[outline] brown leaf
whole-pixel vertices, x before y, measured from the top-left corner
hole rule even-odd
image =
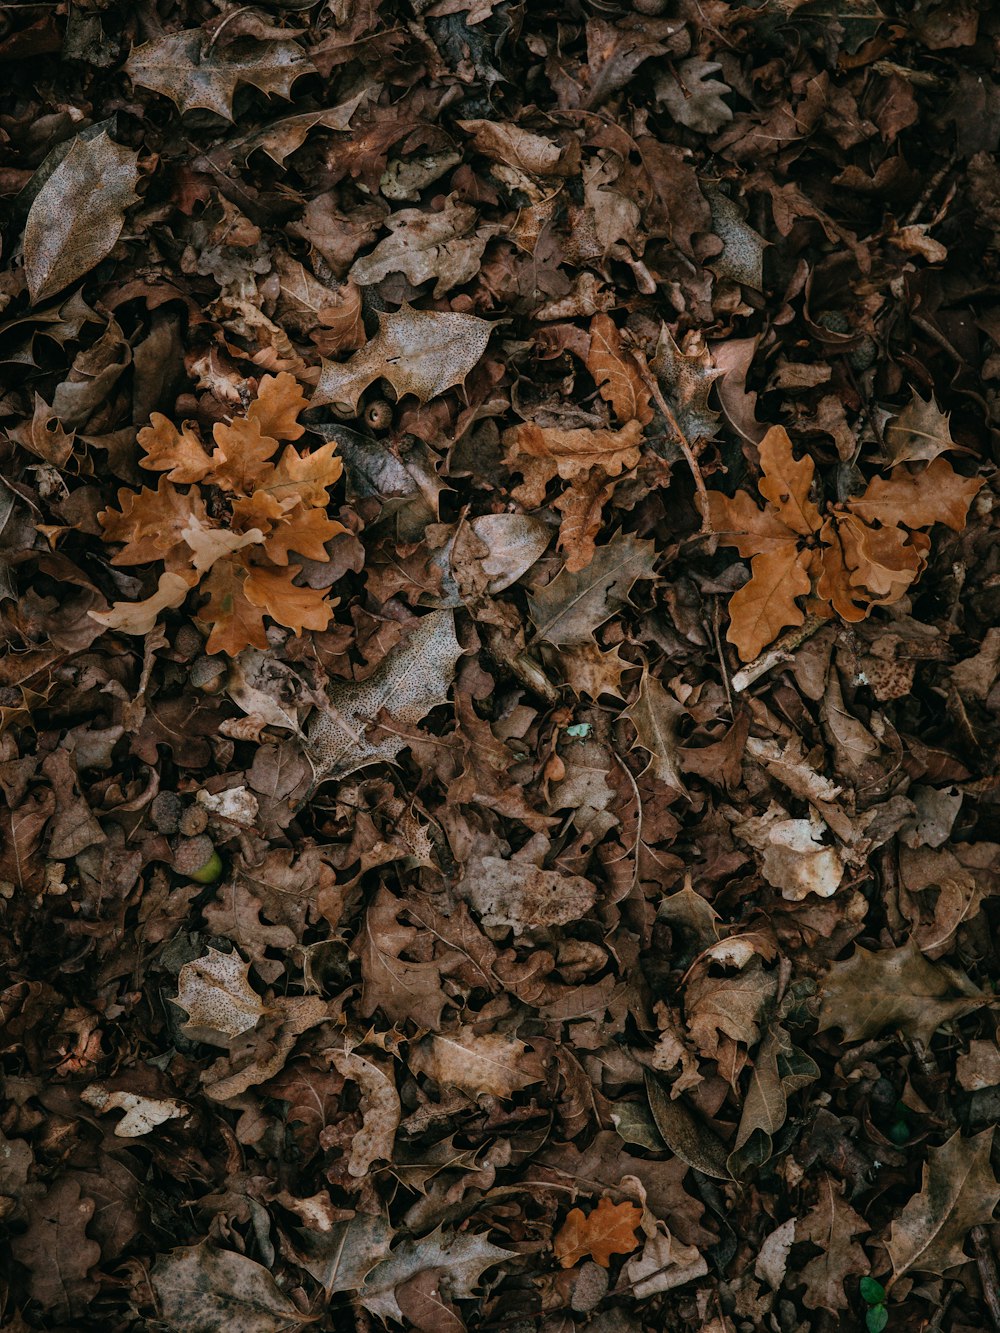
[[[650,396],[634,359],[622,350],[620,335],[616,325],[607,314],[599,313],[592,319],[590,327],[590,348],[586,363],[603,399],[610,403],[618,420],[624,424],[637,419],[642,426],[648,424],[653,415]]]
[[[95,1206],[93,1199],[82,1197],[79,1183],[66,1175],[56,1181],[43,1199],[32,1202],[28,1231],[11,1239],[10,1246],[14,1258],[30,1270],[30,1295],[59,1322],[70,1320],[79,1325],[86,1318],[85,1311],[98,1290],[98,1284],[89,1275],[92,1268],[101,1261],[101,1247],[87,1236],[86,1229],[94,1214]]]
[[[937,456],[924,468],[918,471],[896,470],[889,479],[874,478],[869,484],[864,496],[851,502],[853,511],[868,523],[878,522],[885,527],[901,525],[912,528],[928,527],[939,521],[959,532],[964,528],[970,504],[985,482],[980,478],[965,478],[956,472],[947,460]]]
[[[150,417],[151,424],[138,432],[138,442],[146,452],[140,462],[146,469],[164,472],[169,481],[180,484],[189,484],[203,480],[213,465],[192,423],[184,423],[180,431],[162,414],[155,412]]]
[[[203,1333],[296,1333],[311,1322],[281,1290],[266,1267],[235,1251],[218,1249],[207,1240],[195,1246],[175,1249],[158,1256],[150,1278],[159,1304],[159,1313],[169,1327],[198,1329]]]
[[[636,729],[637,739],[633,746],[637,745],[646,750],[651,756],[644,772],[651,769],[658,780],[682,794],[687,794],[679,769],[679,723],[687,714],[682,705],[646,670],[641,678],[639,692],[635,700],[621,715],[631,721]]]
[[[112,559],[114,565],[131,565],[163,559],[183,541],[183,531],[193,518],[207,524],[207,511],[197,487],[183,494],[168,479],[160,478],[156,492],[143,487],[137,492],[123,488],[118,491],[119,511],[108,509],[98,514],[106,541],[126,543]]]
[[[913,940],[900,947],[872,952],[858,946],[850,958],[833,964],[823,984],[819,1031],[840,1026],[847,1041],[859,1041],[895,1027],[927,1044],[940,1024],[985,1005],[989,997],[976,994],[958,998],[950,995],[954,988],[949,975],[924,957]]]
[[[247,647],[266,649],[268,645],[263,617],[263,611],[246,597],[244,590],[247,571],[237,560],[225,559],[216,562],[200,589],[209,594],[209,602],[196,613],[197,618],[213,626],[205,651],[210,654],[224,652],[233,657]]]
[[[902,463],[932,460],[944,452],[958,448],[950,433],[950,414],[941,412],[933,395],[927,401],[914,394],[908,406],[893,420],[884,426],[885,448],[888,466],[894,467]]]
[[[298,586],[293,581],[302,566],[291,565],[279,570],[270,570],[257,565],[250,569],[242,587],[243,595],[251,605],[263,607],[277,623],[292,629],[298,635],[305,629],[320,630],[325,629],[333,615],[333,609],[323,589]]]
[[[782,426],[770,428],[759,446],[761,467],[763,475],[759,484],[760,493],[770,502],[778,518],[792,531],[802,536],[809,536],[820,527],[821,519],[816,505],[809,498],[814,472],[813,460],[807,456],[800,460],[795,460],[790,437]]]
[[[410,1054],[410,1067],[414,1073],[424,1074],[442,1087],[456,1087],[474,1099],[486,1093],[496,1097],[507,1098],[542,1079],[544,1072],[541,1058],[524,1043],[503,1033],[478,1033],[473,1026],[463,1026],[444,1034],[436,1033],[424,1039]]]
[[[851,1303],[844,1289],[844,1280],[852,1274],[868,1274],[871,1263],[863,1248],[853,1238],[870,1230],[863,1218],[844,1200],[844,1185],[825,1174],[820,1180],[818,1201],[805,1216],[795,1220],[795,1242],[808,1241],[820,1248],[821,1253],[807,1262],[798,1273],[788,1275],[788,1285],[793,1287],[804,1286],[803,1303],[808,1309],[825,1309],[834,1314],[849,1307]]]
[[[652,578],[655,559],[654,544],[620,532],[606,545],[598,548],[593,559],[586,569],[576,572],[564,570],[552,581],[529,598],[530,613],[536,625],[539,639],[558,645],[569,645],[593,642],[593,631],[625,604],[632,585],[640,578]]]
[[[316,392],[310,402],[313,407],[331,403],[344,403],[356,411],[360,395],[377,377],[384,376],[400,396],[411,393],[424,402],[461,383],[485,351],[491,330],[490,322],[474,316],[460,313],[415,310],[405,303],[399,311],[380,315],[379,334],[344,364],[325,362]]]
[[[455,196],[448,196],[441,210],[427,211],[420,208],[404,209],[390,215],[385,224],[393,234],[379,243],[371,253],[356,260],[350,271],[350,280],[362,286],[375,285],[390,273],[403,272],[416,285],[435,277],[434,297],[439,297],[456,286],[466,283],[478,272],[484,249],[493,229],[489,227],[475,229],[479,214],[473,206],[459,202]]]
[[[968,1261],[964,1246],[969,1231],[976,1225],[989,1225],[1000,1196],[1000,1189],[989,1162],[994,1132],[992,1127],[971,1138],[964,1138],[958,1130],[940,1147],[930,1149],[923,1170],[921,1191],[912,1197],[892,1223],[885,1244],[893,1265],[893,1282],[908,1271],[941,1274]]]
[[[91,137],[81,132],[73,141],[66,155],[45,182],[33,202],[25,225],[24,242],[25,274],[33,304],[45,300],[91,270],[111,252],[123,229],[125,210],[137,200],[138,154],[117,144],[103,131]]]
[[[201,107],[232,121],[232,100],[238,85],[248,83],[266,93],[287,97],[296,78],[314,68],[297,44],[290,40],[257,41],[241,39],[231,45],[210,42],[202,29],[191,29],[161,36],[132,49],[124,68],[134,83],[172,98],[182,113]]]
[[[801,625],[805,615],[794,599],[808,594],[811,585],[797,546],[791,542],[785,542],[754,557],[751,562],[751,579],[733,595],[729,605],[731,622],[727,635],[728,641],[735,644],[743,661],[751,661],[787,627]]]
[[[635,1234],[642,1217],[642,1210],[629,1202],[613,1204],[608,1196],[603,1196],[595,1209],[585,1215],[580,1208],[571,1209],[553,1242],[554,1254],[563,1268],[572,1267],[582,1259],[590,1257],[603,1267],[608,1267],[612,1256],[618,1254],[628,1254],[635,1250],[639,1242]]]

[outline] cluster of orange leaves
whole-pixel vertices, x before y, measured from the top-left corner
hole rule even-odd
[[[553,504],[562,515],[558,545],[567,555],[567,569],[572,573],[589,566],[595,551],[595,540],[603,520],[603,507],[613,492],[617,478],[638,465],[644,427],[654,417],[650,396],[635,356],[623,347],[618,329],[609,315],[600,312],[592,319],[588,335],[579,331],[577,339],[567,344],[586,367],[619,425],[617,429],[584,427],[566,429],[526,423],[505,431],[506,464],[521,473],[525,481],[511,492],[515,500],[531,509],[544,503],[547,483],[557,476],[569,485]]]
[[[632,1203],[613,1204],[608,1196],[603,1196],[596,1207],[586,1216],[580,1208],[572,1208],[553,1241],[553,1252],[563,1268],[572,1267],[582,1259],[589,1257],[605,1268],[609,1266],[611,1255],[628,1254],[635,1250],[639,1242],[635,1234],[642,1217],[642,1210]]]
[[[783,427],[773,427],[760,444],[760,493],[767,503],[762,511],[749,493],[740,490],[731,499],[715,491],[708,494],[708,522],[720,541],[751,558],[751,579],[731,598],[729,638],[745,662],[754,658],[786,628],[803,624],[805,614],[795,599],[812,596],[814,610],[854,622],[865,618],[874,607],[898,601],[924,570],[931,543],[925,529],[940,522],[958,531],[964,528],[970,503],[984,482],[960,476],[943,457],[936,457],[925,467],[899,466],[888,478],[874,477],[863,494],[821,510],[810,496],[814,475],[812,458],[795,459],[791,440]]]
[[[108,612],[91,613],[109,628],[131,633],[148,633],[166,608],[180,606],[195,587],[209,598],[194,614],[211,627],[206,652],[235,654],[248,647],[267,648],[265,616],[297,633],[326,628],[333,610],[325,591],[296,585],[295,578],[303,566],[289,563],[291,552],[318,562],[330,559],[324,544],[345,528],[327,516],[328,492],[343,470],[333,442],[301,455],[291,444],[305,433],[297,418],[307,403],[293,375],[283,373],[261,379],[258,395],[243,415],[213,427],[214,449],[209,454],[193,424],[185,422],[180,429],[158,412],[138,435],[144,468],[163,474],[156,489],[118,490],[118,506],[98,514],[106,542],[124,544],[111,561],[118,567],[163,561],[157,592],[142,602],[117,602]],[[273,460],[284,440],[280,458]]]

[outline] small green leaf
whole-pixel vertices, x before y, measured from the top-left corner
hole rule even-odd
[[[889,1138],[895,1145],[902,1145],[908,1143],[910,1136],[910,1128],[905,1120],[900,1119],[894,1122],[887,1133]]]
[[[881,1333],[887,1326],[889,1317],[887,1307],[883,1304],[878,1304],[870,1307],[866,1315],[866,1327],[869,1333]]]
[[[567,735],[574,738],[585,738],[591,733],[591,724],[587,723],[573,724],[565,729]]]
[[[884,1303],[886,1298],[886,1291],[882,1284],[870,1276],[861,1277],[859,1285],[860,1295],[867,1305],[874,1305]]]

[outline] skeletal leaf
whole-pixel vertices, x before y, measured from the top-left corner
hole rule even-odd
[[[958,1130],[940,1147],[930,1149],[923,1170],[921,1191],[912,1197],[892,1223],[886,1247],[893,1264],[894,1281],[907,1271],[940,1274],[967,1261],[964,1244],[969,1231],[976,1225],[989,1225],[1000,1196],[1000,1189],[989,1162],[994,1130],[990,1127],[972,1138],[964,1138]]]
[[[138,199],[134,188],[138,180],[138,154],[120,146],[104,132],[91,139],[78,137],[42,187],[31,206],[24,232],[25,274],[32,302],[37,303],[61,290],[92,269],[111,252],[123,229],[125,210]]]
[[[329,691],[329,705],[316,711],[306,729],[317,776],[341,776],[372,763],[392,760],[405,743],[405,739],[388,729],[383,733],[377,731],[376,720],[384,709],[390,722],[407,727],[417,724],[435,704],[444,703],[461,650],[455,637],[453,614],[449,609],[426,614],[405,643],[391,652],[370,679],[360,683],[338,683]]]
[[[164,35],[133,49],[124,68],[135,83],[171,98],[182,113],[201,107],[232,121],[232,99],[239,84],[250,84],[265,93],[289,97],[292,84],[297,77],[315,69],[297,44],[290,40],[239,40],[231,45],[213,44],[201,28]]]
[[[120,1090],[111,1090],[95,1082],[81,1092],[81,1100],[99,1111],[123,1110],[125,1114],[114,1128],[114,1136],[129,1138],[141,1137],[167,1121],[184,1116],[188,1112],[183,1103],[171,1098],[154,1098]]]
[[[462,382],[485,351],[492,327],[490,323],[475,316],[459,313],[415,310],[405,303],[398,312],[380,315],[380,333],[345,363],[324,362],[317,390],[310,403],[314,407],[331,403],[342,403],[356,410],[361,393],[377,378],[386,377],[400,397],[411,392],[423,402]]]
[[[381,1262],[368,1273],[358,1295],[359,1304],[385,1321],[392,1320],[402,1324],[404,1317],[395,1296],[396,1289],[413,1276],[432,1269],[444,1270],[449,1294],[455,1298],[471,1298],[487,1268],[510,1257],[513,1252],[493,1245],[484,1234],[465,1231],[449,1235],[440,1227],[429,1235],[418,1238],[406,1238]]]
[[[186,964],[179,970],[176,1003],[189,1014],[182,1029],[191,1039],[221,1046],[226,1046],[231,1038],[254,1027],[265,1011],[265,1006],[248,982],[249,967],[237,953],[227,954],[210,947],[203,957]]]

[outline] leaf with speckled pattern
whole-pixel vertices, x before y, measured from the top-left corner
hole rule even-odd
[[[134,188],[138,179],[137,154],[112,141],[105,132],[88,140],[78,137],[35,198],[26,223],[24,237],[25,275],[33,304],[55,294],[95,267],[110,253],[122,232],[125,210],[138,199]]]
[[[317,390],[311,401],[311,407],[332,403],[346,404],[356,411],[361,393],[378,377],[387,378],[399,397],[412,393],[422,401],[426,401],[461,383],[485,351],[492,327],[490,322],[468,314],[415,310],[405,303],[399,311],[380,316],[380,328],[377,336],[345,363],[325,362]]]

